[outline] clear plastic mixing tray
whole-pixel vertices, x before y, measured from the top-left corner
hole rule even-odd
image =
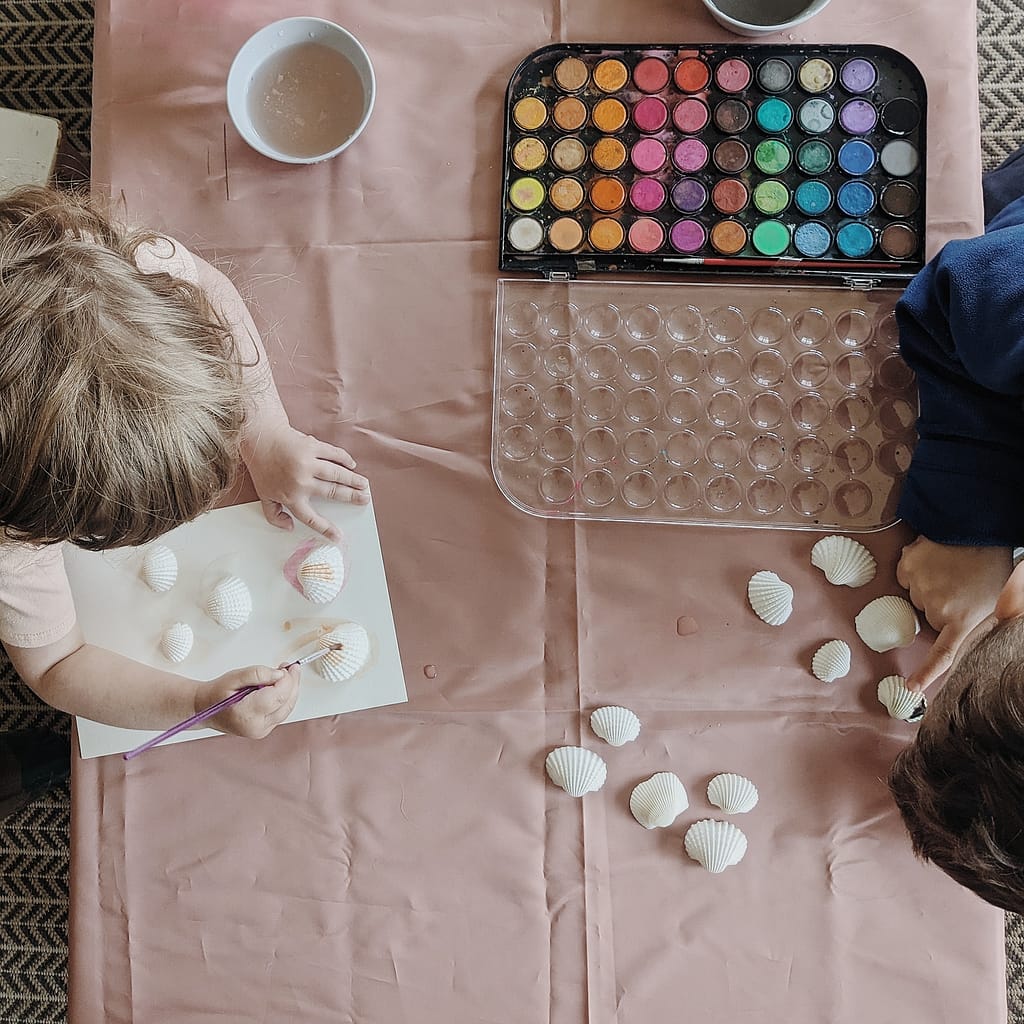
[[[913,448],[917,410],[913,375],[898,354],[894,306],[900,290],[760,284],[707,284],[502,280],[498,288],[491,467],[499,488],[514,506],[538,516],[865,532],[893,524],[898,490]]]

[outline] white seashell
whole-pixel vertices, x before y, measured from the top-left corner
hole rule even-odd
[[[161,654],[169,661],[175,663],[179,663],[185,660],[191,652],[194,641],[193,629],[186,623],[178,622],[167,628],[161,636],[160,645]]]
[[[819,540],[811,550],[811,564],[822,570],[827,580],[834,585],[843,585],[854,588],[865,585],[875,577],[877,569],[876,560],[864,545],[847,536],[839,535],[832,535]]]
[[[747,839],[743,832],[730,822],[708,819],[704,819],[694,823],[687,831],[684,840],[684,849],[688,856],[699,863],[710,872],[719,873],[741,861],[747,849]]]
[[[732,773],[724,773],[716,776],[708,783],[707,796],[710,803],[718,807],[726,814],[743,813],[749,812],[757,804],[759,797],[758,790],[750,780],[743,776]]]
[[[247,622],[252,612],[252,598],[248,587],[243,580],[234,576],[227,576],[218,583],[206,600],[205,611],[214,621],[227,630],[236,630]]]
[[[911,691],[906,687],[904,677],[897,675],[890,675],[880,681],[877,688],[878,699],[885,707],[892,718],[913,723],[919,721],[923,716],[927,708],[927,701],[922,693]]]
[[[907,646],[912,643],[920,628],[917,616],[911,604],[902,597],[894,596],[883,596],[872,601],[856,616],[855,623],[857,633],[868,647],[880,653]]]
[[[342,555],[339,549],[332,545],[322,545],[310,551],[302,561],[297,572],[297,577],[303,593],[308,600],[318,604],[326,604],[336,597],[344,583],[346,572]]]
[[[637,716],[629,709],[619,706],[607,706],[596,709],[592,714],[590,720],[593,731],[611,745],[617,747],[636,739],[640,732],[641,724]]]
[[[849,645],[841,640],[836,639],[825,642],[813,655],[811,666],[812,672],[816,678],[823,682],[830,683],[844,677],[849,673],[851,666],[851,651]]]
[[[574,797],[580,797],[587,793],[599,791],[607,779],[607,766],[603,759],[592,751],[580,747],[564,746],[553,750],[546,756],[545,767],[548,775],[553,782]]]
[[[178,562],[173,550],[162,544],[157,544],[148,551],[143,561],[141,572],[142,579],[151,590],[157,593],[162,593],[172,589],[178,577]]]
[[[317,643],[322,649],[334,645],[341,645],[339,649],[316,660],[313,664],[320,675],[330,682],[342,682],[351,678],[365,666],[370,657],[370,638],[365,628],[355,622],[345,622],[338,626],[331,632],[320,637]]]
[[[793,606],[793,588],[771,571],[763,570],[754,574],[748,583],[747,593],[750,604],[755,613],[766,623],[773,626],[779,626],[789,619]]]
[[[672,825],[678,815],[688,808],[688,798],[683,784],[674,773],[660,772],[636,786],[631,793],[629,804],[632,815],[645,829],[662,828]]]

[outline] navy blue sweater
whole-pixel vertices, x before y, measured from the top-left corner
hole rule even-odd
[[[920,533],[937,542],[956,545],[1018,545],[1024,543],[1024,237],[1024,199],[1013,200],[992,219],[982,237],[950,242],[911,282],[896,309],[902,355],[916,373],[920,400],[919,439],[900,499],[899,515]]]

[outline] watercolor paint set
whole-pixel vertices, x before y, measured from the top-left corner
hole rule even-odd
[[[531,53],[512,74],[506,97],[500,268],[560,277],[598,271],[691,273],[796,274],[852,281],[899,282],[910,278],[924,263],[927,92],[920,73],[904,55],[882,46],[760,45],[730,43],[682,46],[550,45]]]

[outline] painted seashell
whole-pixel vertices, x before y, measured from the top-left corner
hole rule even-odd
[[[825,683],[831,683],[846,676],[849,672],[851,667],[851,651],[849,645],[837,638],[826,642],[813,654],[811,666],[812,672],[816,678]]]
[[[621,706],[606,706],[596,709],[592,714],[590,720],[593,731],[611,745],[617,747],[636,739],[641,729],[640,721],[633,711]]]
[[[892,718],[913,723],[920,721],[927,708],[927,701],[922,693],[911,691],[906,687],[904,677],[897,675],[891,675],[884,678],[879,682],[877,690],[878,699],[885,707]]]
[[[778,626],[787,621],[791,614],[793,606],[793,588],[771,571],[763,570],[754,574],[748,583],[747,593],[750,605],[759,618],[770,626]]]
[[[877,598],[864,607],[855,620],[857,633],[868,647],[880,653],[907,646],[912,643],[920,629],[918,618],[912,605],[902,597],[889,595]]]
[[[193,629],[186,623],[178,622],[167,628],[161,636],[160,645],[161,654],[169,661],[175,663],[179,663],[185,660],[191,652],[194,641]]]
[[[370,638],[364,627],[354,622],[344,622],[330,632],[321,636],[318,641],[318,647],[325,648],[334,645],[341,645],[338,649],[316,660],[313,664],[320,675],[330,682],[343,682],[353,677],[367,664],[370,654]]]
[[[545,765],[548,776],[553,782],[572,796],[580,797],[589,792],[595,792],[601,789],[607,779],[607,766],[603,759],[594,752],[581,747],[563,746],[553,750],[546,756]]]
[[[630,810],[635,820],[646,829],[663,828],[672,825],[678,815],[687,809],[689,803],[683,782],[672,772],[661,772],[638,784],[631,793],[629,804]]]
[[[747,839],[744,833],[731,822],[708,819],[704,819],[694,823],[687,831],[684,840],[684,849],[688,856],[699,863],[711,873],[719,873],[741,861],[747,850]]]
[[[855,588],[865,585],[875,577],[877,569],[876,560],[864,545],[845,535],[832,535],[819,540],[811,549],[811,563],[821,570],[830,583]]]
[[[157,593],[162,593],[171,589],[176,582],[178,575],[178,561],[173,551],[165,545],[157,544],[150,548],[145,557],[142,564],[141,575],[144,582],[151,590]]]
[[[207,598],[205,608],[206,614],[226,630],[237,630],[249,620],[252,610],[252,598],[248,587],[243,580],[235,576],[228,576],[221,580]]]
[[[326,604],[337,596],[345,580],[346,572],[342,554],[338,548],[332,545],[322,545],[311,550],[302,561],[297,571],[297,577],[304,596],[313,603]]]
[[[732,773],[724,773],[715,776],[708,784],[707,795],[709,802],[727,814],[747,813],[757,804],[759,796],[756,786],[746,777]]]

